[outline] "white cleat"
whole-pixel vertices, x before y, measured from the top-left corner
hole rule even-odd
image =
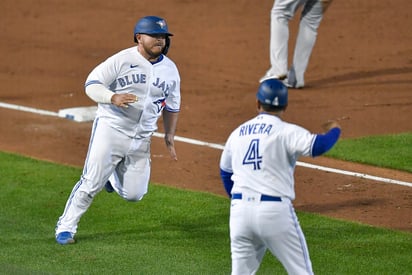
[[[268,73],[264,75],[259,81],[261,83],[266,80],[271,79],[275,79],[282,80],[286,79],[287,76],[285,75],[275,75]]]
[[[287,78],[283,80],[283,84],[287,87],[291,89],[300,89],[304,88],[304,84],[299,84],[295,82],[296,83],[290,83]]]

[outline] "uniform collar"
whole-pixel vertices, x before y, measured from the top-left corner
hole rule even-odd
[[[154,62],[149,62],[153,65],[156,64],[160,62],[164,59],[164,55],[162,54],[161,54],[158,59]]]

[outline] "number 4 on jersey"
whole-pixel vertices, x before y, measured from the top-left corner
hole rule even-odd
[[[259,153],[259,139],[252,139],[248,149],[243,160],[243,165],[253,165],[253,170],[258,170],[262,168],[260,166],[262,161],[262,157]]]

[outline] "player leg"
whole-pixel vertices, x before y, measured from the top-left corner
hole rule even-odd
[[[270,58],[271,68],[266,72],[265,76],[260,79],[261,82],[270,78],[275,78],[282,79],[286,77],[288,68],[288,52],[289,30],[289,21],[291,20],[300,4],[301,4],[301,0],[276,0],[271,11],[270,40]]]
[[[124,159],[117,165],[115,170],[109,179],[115,191],[126,200],[131,201],[137,201],[141,200],[148,190],[148,186],[150,177],[151,166],[150,155],[150,137],[145,139],[132,139],[128,152]]]
[[[69,197],[64,210],[57,223],[56,228],[56,236],[62,232],[71,232],[72,238],[77,231],[78,223],[81,217],[87,210],[91,204],[95,195],[101,191],[110,175],[113,171],[116,163],[120,161],[122,147],[127,141],[117,132],[107,125],[96,120],[93,125],[92,133],[90,141],[89,148],[82,175],[80,179],[74,187]]]
[[[305,4],[302,12],[294,53],[292,65],[288,73],[287,82],[287,86],[294,88],[304,88],[304,75],[308,65],[310,57],[314,47],[317,38],[318,30],[320,24],[327,7],[331,0],[309,0]]]
[[[262,242],[257,238],[253,232],[252,215],[253,217],[253,206],[247,204],[249,203],[240,200],[232,200],[231,204],[230,219],[231,259],[232,257],[232,275],[251,274],[255,274],[259,267],[265,253],[266,248]]]
[[[306,241],[300,226],[294,209],[292,204],[289,200],[282,198],[283,202],[271,203],[267,203],[266,218],[262,219],[267,223],[265,226],[261,225],[262,228],[266,228],[267,232],[266,237],[264,240],[271,253],[277,257],[289,274],[313,274],[312,267],[307,246]],[[269,204],[272,204],[272,209],[269,208]]]

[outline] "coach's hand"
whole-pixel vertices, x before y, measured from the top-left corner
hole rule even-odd
[[[322,125],[322,128],[326,131],[328,131],[333,128],[338,128],[340,129],[341,127],[337,120],[330,120],[326,122]]]

